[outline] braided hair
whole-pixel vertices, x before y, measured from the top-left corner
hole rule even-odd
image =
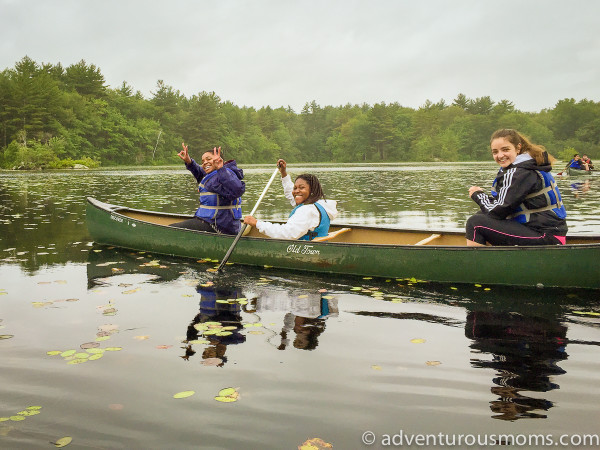
[[[318,200],[326,198],[323,191],[320,183],[318,179],[315,175],[309,174],[302,174],[298,176],[297,175],[296,180],[301,179],[305,181],[308,185],[310,190],[310,195],[303,204],[315,204]]]

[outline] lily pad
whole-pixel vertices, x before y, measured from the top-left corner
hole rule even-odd
[[[220,402],[234,402],[238,400],[239,396],[239,392],[234,388],[228,387],[230,388],[227,388],[221,389],[215,399],[216,400]]]
[[[85,350],[92,355],[99,354],[103,354],[105,350],[100,348],[90,348]]]
[[[72,365],[88,362],[88,359],[73,359],[69,361],[66,363]]]
[[[178,399],[186,398],[191,396],[195,394],[195,391],[191,390],[187,390],[189,391],[185,391],[179,392],[173,395],[173,398]]]
[[[72,442],[72,437],[67,436],[59,439],[55,442],[53,443],[57,448],[61,448],[66,446]]]
[[[313,438],[306,441],[298,447],[298,450],[321,450],[330,449],[334,446],[330,443],[328,443],[323,440],[319,438]]]
[[[80,345],[80,348],[83,349],[90,349],[99,347],[100,344],[97,342],[88,342]]]

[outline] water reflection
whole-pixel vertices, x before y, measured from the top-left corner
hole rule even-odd
[[[279,333],[279,339],[278,350],[286,350],[291,343],[294,348],[305,350],[315,350],[319,343],[319,336],[326,330],[326,318],[337,317],[339,313],[337,299],[323,290],[319,293],[312,290],[299,290],[287,291],[271,289],[260,291],[256,300],[256,313],[260,315],[266,312],[285,312],[283,319],[283,324]]]
[[[590,180],[586,180],[582,181],[574,182],[570,184],[571,192],[576,199],[578,199],[582,197],[590,191],[590,189],[591,185]]]
[[[241,290],[235,286],[226,284],[220,284],[216,285],[211,282],[199,284],[196,289],[200,296],[199,311],[187,327],[183,359],[187,361],[196,354],[193,344],[201,338],[205,339],[206,346],[201,353],[205,365],[215,365],[222,368],[227,361],[226,353],[228,345],[237,345],[246,341],[246,336],[240,332],[243,328],[242,321],[242,306],[237,300],[242,297]]]
[[[408,321],[455,329],[469,340],[465,344],[471,353],[470,359],[463,362],[469,371],[476,370],[490,382],[484,392],[493,394],[489,404],[492,418],[506,421],[547,418],[555,400],[550,393],[560,388],[560,378],[566,374],[563,362],[568,359],[567,345],[600,345],[595,341],[567,339],[568,323],[596,328],[597,295],[592,291],[518,289],[462,285],[455,287],[402,280],[371,280],[348,277],[325,277],[281,271],[268,272],[255,268],[233,266],[218,275],[205,272],[212,265],[192,263],[174,258],[160,258],[149,254],[94,246],[89,254],[88,290],[100,285],[111,286],[116,290],[131,289],[127,281],[152,283],[158,291],[179,285],[184,297],[196,297],[199,306],[192,317],[180,315],[181,327],[185,326],[185,339],[175,358],[198,361],[203,365],[225,368],[233,364],[233,346],[243,345],[254,351],[258,346],[266,351],[318,350],[331,319],[340,318],[340,309],[347,296],[359,296],[361,308],[350,310],[347,303],[343,312],[357,316]],[[116,331],[99,328],[100,337]],[[116,307],[121,297],[117,296],[111,307]],[[573,311],[588,312],[578,317]],[[419,309],[419,302],[429,306]],[[482,389],[474,384],[473,390]],[[402,307],[405,301],[410,307]]]
[[[537,411],[548,411],[554,404],[547,399],[523,395],[523,392],[545,392],[560,388],[553,377],[567,372],[556,364],[567,358],[566,348],[566,339],[567,327],[560,323],[559,317],[549,318],[526,315],[510,312],[498,312],[478,310],[468,312],[464,335],[473,340],[470,347],[476,356],[471,359],[472,367],[493,369],[496,375],[492,380],[495,385],[490,391],[499,397],[490,403],[491,410],[495,413],[491,418],[512,421],[525,418],[545,418],[548,416]],[[482,359],[481,354],[491,354],[491,359]]]
[[[472,368],[493,371],[489,390],[495,396],[490,402],[491,417],[498,420],[515,421],[522,419],[543,419],[548,417],[548,411],[555,405],[548,393],[560,388],[560,377],[567,373],[563,366],[568,357],[567,344],[599,346],[599,342],[587,340],[567,339],[568,323],[582,324],[587,327],[598,327],[597,322],[583,319],[597,316],[597,295],[592,292],[582,291],[518,289],[499,287],[489,290],[482,286],[476,287],[464,286],[456,288],[457,295],[448,295],[445,287],[432,284],[422,284],[405,293],[410,298],[418,298],[430,304],[440,303],[465,309],[465,320],[422,312],[400,312],[367,310],[353,311],[355,315],[392,319],[424,322],[450,327],[464,327],[464,334],[471,341],[468,345],[471,353],[470,364]]]

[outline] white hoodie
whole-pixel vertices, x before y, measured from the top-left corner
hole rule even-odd
[[[291,216],[285,224],[276,224],[269,222],[257,220],[257,229],[262,233],[272,238],[285,239],[298,239],[303,236],[309,231],[313,231],[320,223],[320,216],[319,211],[315,205],[307,204],[297,209],[293,216]],[[327,200],[321,199],[317,201],[325,210],[329,217],[330,221],[334,220],[338,213],[336,200]],[[292,206],[297,206],[292,194],[293,184],[289,175],[286,176],[282,178],[282,184],[285,196],[290,202]]]

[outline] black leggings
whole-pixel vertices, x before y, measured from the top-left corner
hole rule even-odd
[[[477,243],[484,245],[487,243],[497,246],[530,245],[561,245],[563,243],[553,235],[537,231],[526,226],[526,225],[513,220],[505,219],[496,219],[480,212],[468,218],[466,226],[466,238]]]
[[[175,227],[189,229],[199,231],[203,231],[216,233],[217,231],[211,224],[197,217],[192,217],[194,218],[189,219],[179,222],[171,224],[170,226]]]

